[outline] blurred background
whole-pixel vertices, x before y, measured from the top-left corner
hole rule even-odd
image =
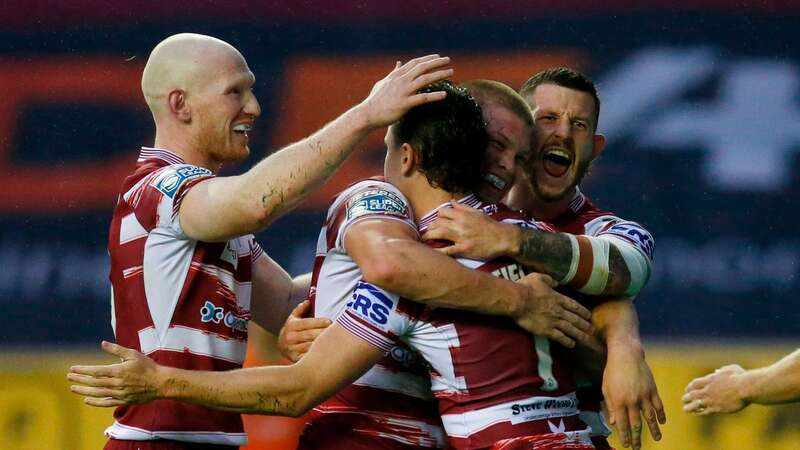
[[[97,449],[103,446],[102,430],[111,423],[111,411],[87,408],[68,392],[65,373],[70,364],[112,361],[97,352],[100,339],[111,339],[106,231],[122,178],[132,169],[140,146],[152,144],[154,129],[140,92],[139,77],[150,50],[159,40],[178,32],[200,32],[222,38],[242,50],[257,78],[255,91],[264,111],[251,137],[252,158],[228,171],[240,172],[279,147],[307,135],[366,96],[372,84],[393,68],[394,61],[434,52],[452,56],[456,81],[489,77],[518,88],[532,73],[557,64],[584,70],[598,82],[603,103],[599,129],[610,143],[583,189],[595,203],[645,225],[656,237],[655,269],[648,287],[637,301],[646,347],[669,415],[662,442],[645,441],[645,449],[800,449],[800,407],[750,408],[739,415],[699,419],[680,412],[680,396],[687,381],[733,361],[750,367],[770,363],[797,346],[800,335],[800,230],[800,34],[800,0],[698,0],[685,5],[669,1],[591,0],[474,2],[465,0],[213,1],[73,0],[69,2],[5,0],[0,7],[0,308],[8,313],[0,330],[0,449]],[[327,188],[257,237],[267,252],[294,275],[310,271],[316,238],[329,198],[350,181],[382,171],[382,133],[374,133]],[[292,449],[302,421],[276,418],[247,418],[252,449]],[[249,363],[276,362],[277,356],[253,347]],[[253,343],[270,337],[254,335]]]

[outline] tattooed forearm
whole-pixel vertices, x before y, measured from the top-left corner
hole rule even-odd
[[[524,231],[520,248],[516,259],[520,262],[536,271],[547,274],[557,280],[561,280],[568,273],[572,259],[572,249],[570,241],[566,235],[559,233],[552,233],[529,229]]]
[[[544,232],[537,230],[525,230],[519,252],[515,259],[536,271],[548,274],[556,280],[562,280],[568,272],[573,257],[571,244],[566,234]],[[618,249],[612,244],[609,250],[608,280],[602,295],[624,295],[630,283],[630,274],[625,261]]]

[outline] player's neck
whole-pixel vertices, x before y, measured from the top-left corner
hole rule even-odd
[[[154,147],[170,151],[183,159],[184,163],[206,168],[216,173],[221,169],[221,163],[209,157],[206,153],[198,151],[189,143],[184,139],[177,139],[171,135],[166,133],[159,133],[157,130]]]
[[[551,201],[544,200],[533,194],[525,210],[527,214],[531,216],[537,220],[548,221],[556,218],[568,211],[577,189],[573,188],[570,192],[559,200]]]
[[[427,186],[422,186],[415,190],[408,198],[412,206],[415,216],[417,222],[443,204],[455,200],[463,198],[466,194],[451,193],[437,188],[433,188],[425,182]]]

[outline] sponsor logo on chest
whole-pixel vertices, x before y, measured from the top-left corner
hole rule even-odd
[[[210,301],[206,301],[204,305],[200,310],[201,322],[205,323],[212,322],[216,324],[222,323],[229,328],[238,331],[246,332],[248,322],[247,318],[238,315],[232,311],[225,312],[224,307],[218,307]]]

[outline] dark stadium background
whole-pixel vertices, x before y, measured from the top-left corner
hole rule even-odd
[[[452,57],[456,80],[493,77],[517,88],[531,74],[549,65],[572,65],[590,74],[599,84],[603,103],[600,128],[610,143],[583,189],[599,204],[647,226],[656,238],[655,269],[651,282],[637,302],[649,356],[670,409],[664,442],[646,448],[727,448],[721,442],[754,442],[750,448],[800,448],[800,410],[795,408],[759,409],[732,418],[694,419],[681,414],[676,397],[687,380],[726,362],[765,364],[796,345],[800,330],[800,230],[800,36],[800,1],[703,1],[680,7],[668,1],[563,1],[554,6],[539,0],[497,2],[441,1],[198,1],[8,1],[0,7],[0,306],[6,313],[0,332],[0,427],[7,440],[0,448],[95,448],[108,411],[89,411],[67,393],[62,371],[71,363],[97,357],[94,349],[101,338],[111,339],[106,250],[107,226],[121,179],[135,162],[138,146],[152,144],[154,130],[137,84],[150,49],[169,34],[187,31],[217,35],[242,50],[257,78],[256,93],[264,111],[251,138],[252,158],[228,171],[242,171],[267,154],[313,131],[367,94],[372,83],[391,69],[394,61],[436,51]],[[381,171],[381,136],[376,132],[330,186],[258,237],[267,252],[295,275],[309,270],[327,199],[351,180]],[[275,419],[251,427],[263,448],[278,448],[291,440],[298,422]],[[58,431],[51,446],[36,445],[43,429]]]

